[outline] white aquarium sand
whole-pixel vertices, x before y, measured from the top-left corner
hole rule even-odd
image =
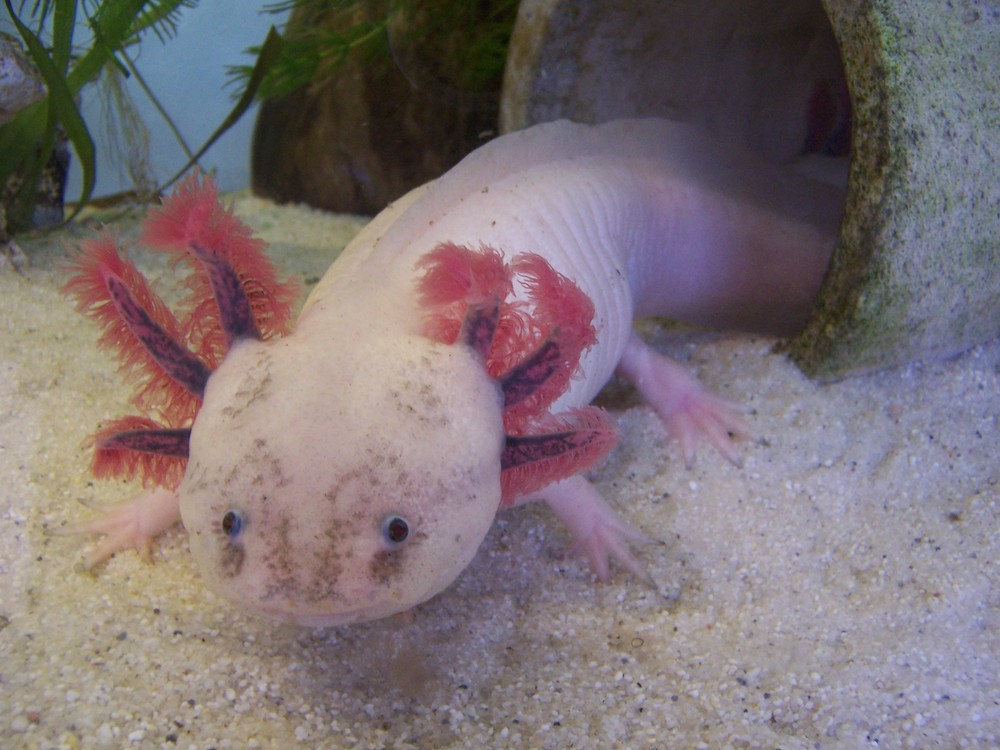
[[[660,349],[686,362],[714,390],[748,405],[762,442],[744,445],[742,469],[704,448],[688,470],[652,413],[621,385],[606,399],[621,424],[622,442],[593,478],[622,515],[664,543],[639,550],[660,588],[658,592],[619,571],[608,584],[595,583],[582,560],[564,555],[568,537],[543,507],[503,512],[471,566],[448,591],[410,613],[375,623],[321,630],[296,629],[244,616],[201,586],[181,528],[169,533],[146,564],[135,553],[120,554],[92,575],[79,566],[93,540],[52,533],[94,515],[84,504],[115,503],[137,492],[135,485],[92,481],[82,443],[102,420],[130,412],[114,360],[95,349],[96,328],[77,314],[62,293],[56,241],[82,233],[78,226],[53,239],[25,243],[35,262],[24,276],[0,271],[0,748],[658,748],[994,748],[1000,746],[1000,341],[979,347],[951,361],[919,364],[824,386],[806,380],[765,338],[646,330]],[[237,210],[273,245],[273,256],[288,271],[315,281],[360,223],[241,197]],[[162,284],[169,271],[162,259],[137,257]]]

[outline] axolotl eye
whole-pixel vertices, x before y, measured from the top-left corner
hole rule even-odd
[[[224,515],[221,522],[221,527],[224,533],[232,539],[238,537],[243,527],[243,520],[240,514],[233,510],[229,510]]]
[[[391,548],[404,543],[409,536],[410,530],[408,522],[400,516],[396,515],[390,515],[384,519],[381,528],[383,538]]]

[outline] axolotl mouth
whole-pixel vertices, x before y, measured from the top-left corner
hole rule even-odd
[[[332,627],[370,621],[391,615],[408,609],[414,605],[399,601],[389,604],[375,600],[369,605],[331,609],[327,606],[318,606],[313,609],[307,604],[300,602],[286,602],[281,604],[271,605],[265,602],[256,602],[248,612],[271,620],[306,627]],[[377,591],[357,589],[346,593],[343,599],[358,602],[377,599]],[[435,591],[422,597],[422,599],[430,598]]]
[[[299,611],[288,607],[270,607],[264,604],[257,605],[252,613],[271,620],[306,627],[332,627],[375,620],[410,609],[413,605],[398,601],[394,606],[387,606],[383,603],[374,603],[369,606],[362,606],[332,611],[321,609],[311,611],[307,608]],[[347,595],[355,601],[363,601],[374,596],[375,592],[358,590]],[[429,599],[435,592],[425,595],[422,599]]]
[[[265,609],[259,610],[258,614],[273,620],[285,621],[291,624],[307,627],[331,627],[369,621],[378,618],[382,614],[363,608],[349,610],[337,613],[334,617],[328,614],[309,614],[291,615],[283,611],[273,611]]]

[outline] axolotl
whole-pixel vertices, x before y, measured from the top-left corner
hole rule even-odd
[[[293,327],[288,321],[296,287],[278,279],[249,230],[221,205],[211,181],[192,176],[147,220],[145,241],[191,267],[187,313],[176,318],[107,235],[85,244],[67,288],[106,329],[102,343],[120,351],[126,372],[140,382],[134,402],[147,413],[107,424],[95,437],[95,473],[138,477],[156,488],[79,530],[108,534],[90,564],[130,546],[147,551],[154,536],[181,519],[201,575],[213,591],[251,612],[304,625],[323,626],[370,620],[411,608],[444,590],[472,560],[499,510],[543,499],[565,524],[599,580],[608,578],[611,559],[643,578],[647,574],[629,547],[648,538],[614,513],[583,473],[611,449],[618,435],[612,418],[589,403],[616,371],[635,384],[691,458],[702,433],[730,459],[739,460],[733,440],[751,434],[738,406],[707,392],[681,366],[654,352],[633,333],[633,317],[656,315],[701,324],[788,334],[805,322],[835,245],[843,204],[842,191],[754,157],[685,125],[646,118],[588,126],[560,120],[491,140],[437,180],[414,190],[385,209],[353,240],[313,289]]]

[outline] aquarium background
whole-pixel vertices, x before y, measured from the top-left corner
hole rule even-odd
[[[194,8],[184,10],[180,16],[175,37],[162,41],[149,32],[139,46],[133,49],[136,66],[170,115],[193,152],[210,136],[234,106],[237,89],[226,72],[231,65],[252,65],[254,58],[246,52],[247,48],[262,43],[270,26],[283,24],[286,14],[264,13],[265,1],[233,3],[228,0],[203,0]],[[122,129],[120,124],[108,121],[108,97],[101,84],[92,84],[83,89],[81,107],[97,149],[97,179],[95,197],[132,189],[132,183],[124,164]],[[222,191],[239,190],[250,185],[250,145],[256,106],[214,144],[201,161],[202,168],[215,172]],[[187,161],[184,151],[154,107],[134,80],[125,80],[125,88],[149,134],[148,160],[152,178],[159,184],[170,178]],[[81,172],[77,165],[71,165],[66,195],[69,201],[80,193]],[[18,36],[5,11],[0,17],[0,31]],[[85,26],[78,32],[80,43],[90,37]]]

